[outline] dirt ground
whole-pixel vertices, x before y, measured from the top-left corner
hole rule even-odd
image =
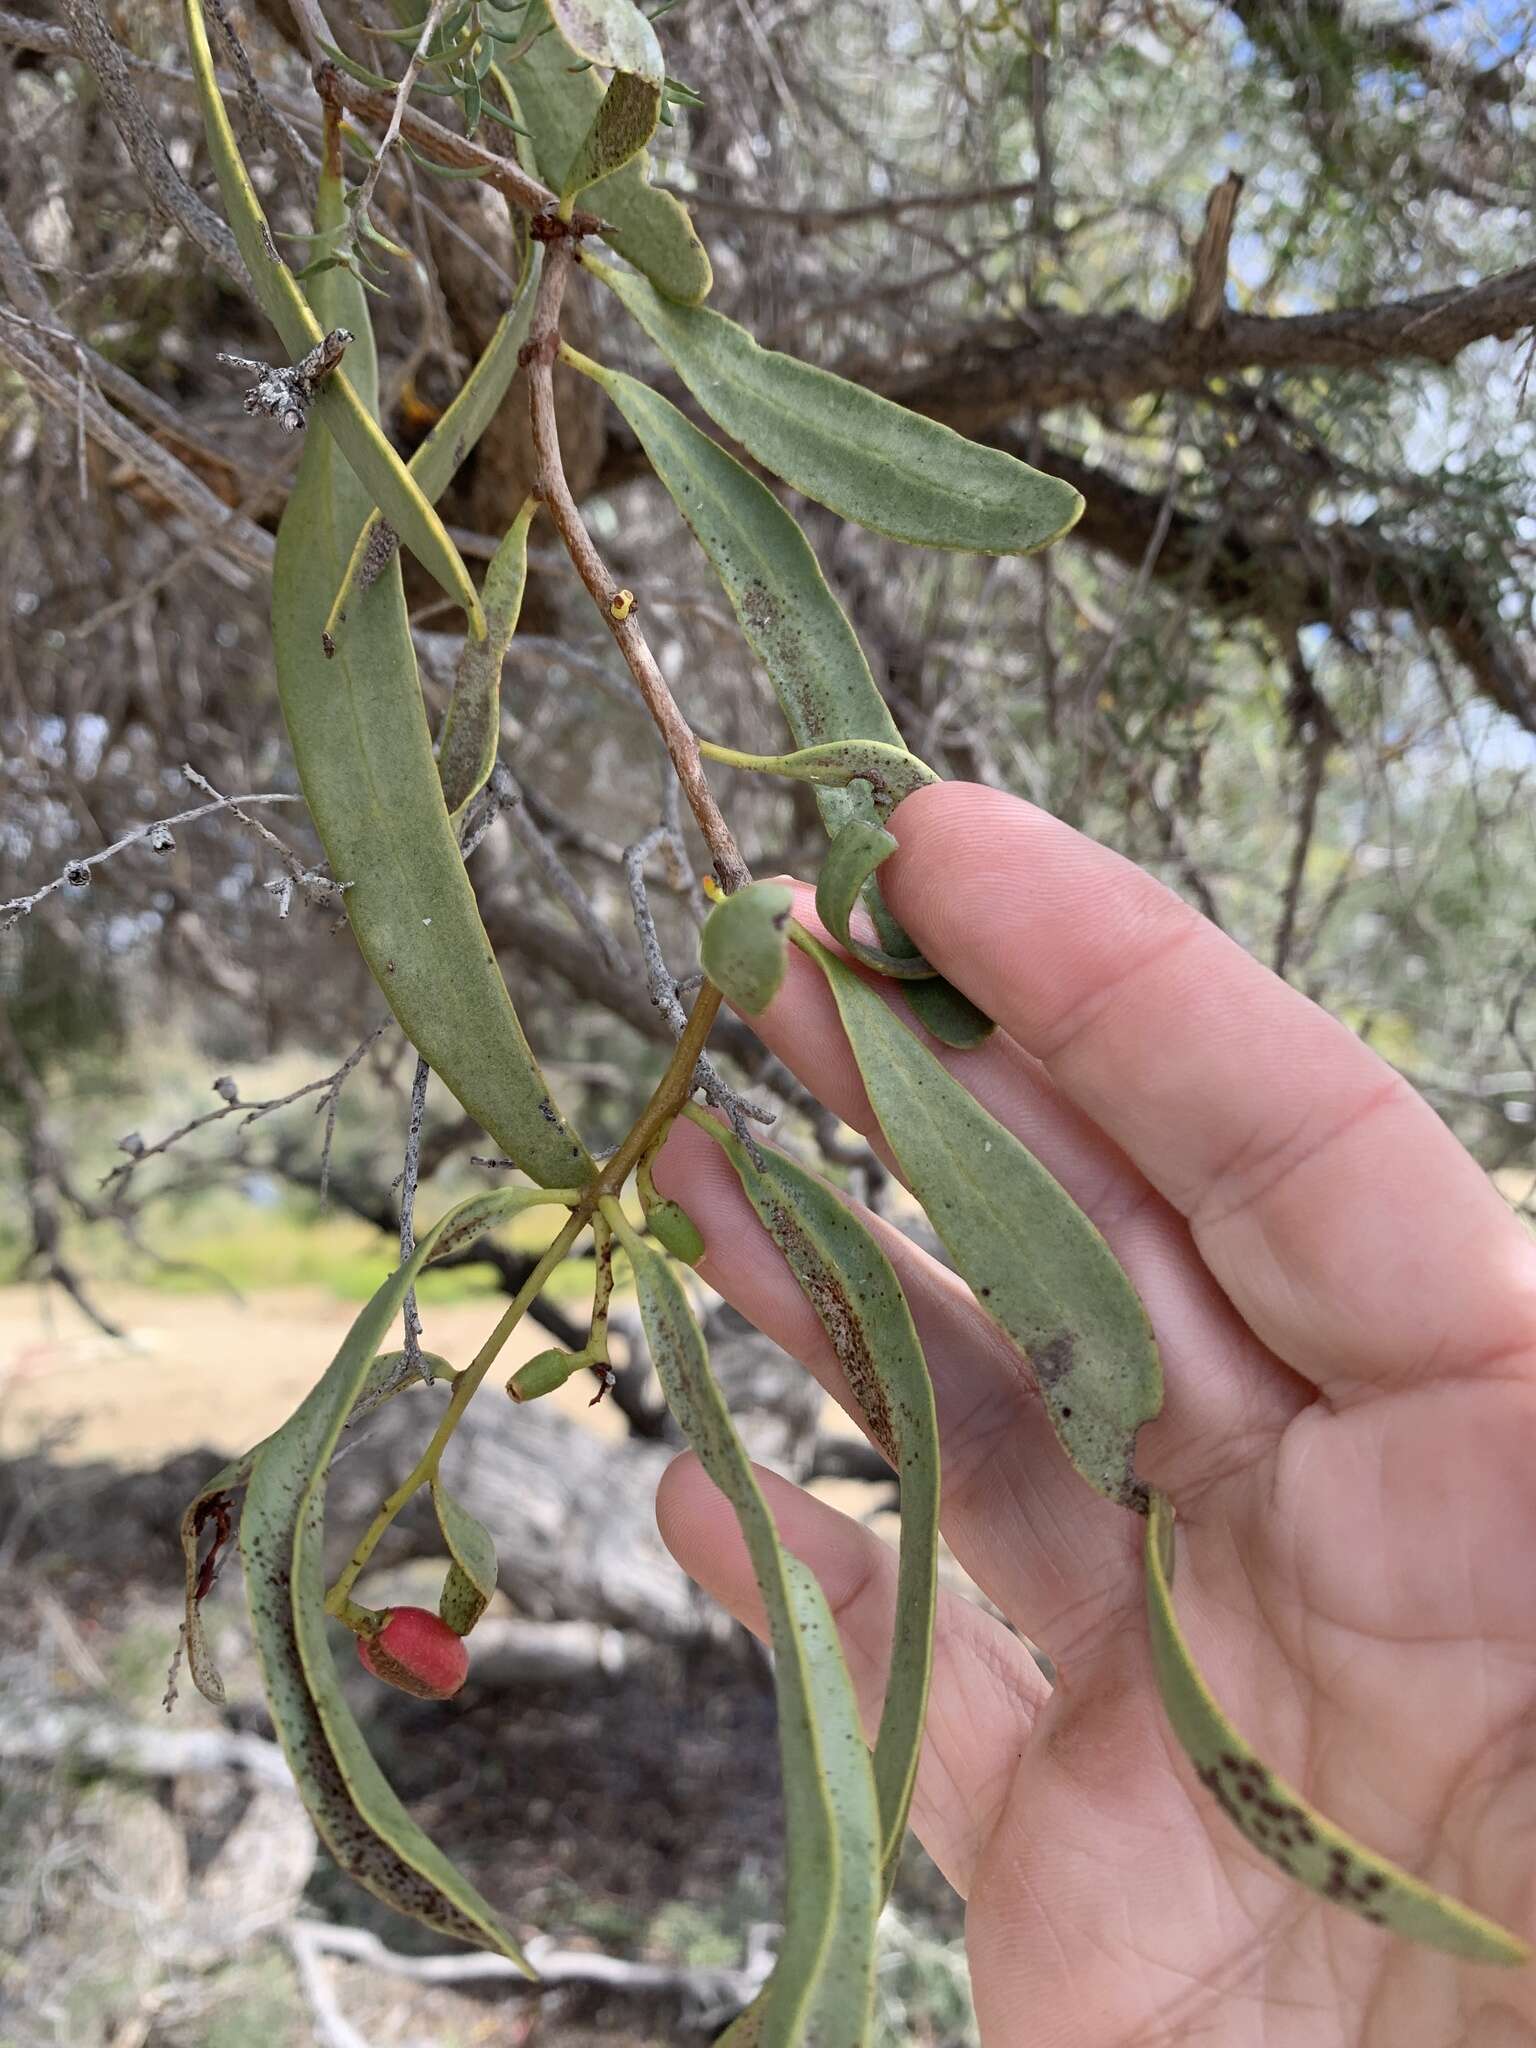
[[[179,1451],[206,1445],[235,1455],[283,1422],[332,1357],[361,1306],[312,1287],[262,1291],[240,1300],[223,1293],[176,1294],[127,1285],[96,1287],[98,1307],[127,1332],[126,1344],[104,1337],[56,1290],[33,1287],[0,1288],[0,1455],[14,1455],[50,1440],[57,1458],[110,1458],[125,1466],[150,1466]],[[432,1306],[427,1316],[426,1344],[455,1360],[469,1356],[493,1325],[502,1304],[491,1296]],[[548,1399],[605,1434],[624,1435],[624,1418],[605,1404],[589,1410],[587,1390],[577,1381]],[[508,1340],[503,1376],[552,1341],[536,1324],[526,1320]]]

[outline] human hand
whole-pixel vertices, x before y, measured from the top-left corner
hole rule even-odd
[[[1012,797],[945,783],[909,797],[891,824],[902,848],[879,872],[890,905],[926,956],[1003,1027],[984,1047],[943,1061],[1048,1167],[1100,1227],[1146,1303],[1162,1348],[1168,1398],[1139,1441],[1138,1470],[1180,1509],[1179,1618],[1219,1701],[1260,1754],[1329,1816],[1423,1879],[1529,1938],[1536,1917],[1536,1246],[1424,1100],[1359,1041],[1135,867]],[[1291,1885],[1244,1840],[1198,1783],[1162,1720],[1147,1644],[1139,1521],[1095,1496],[1061,1454],[1024,1362],[955,1276],[880,1220],[867,1218],[901,1275],[934,1378],[944,1457],[945,1537],[980,1589],[1058,1664],[1055,1693],[1010,1630],[957,1597],[941,1597],[928,1729],[911,1820],[964,1897],[976,2009],[987,2048],[1527,2048],[1536,2043],[1536,1968],[1503,1973],[1409,1945]],[[656,1164],[656,1182],[703,1230],[705,1277],[856,1412],[823,1333],[717,1146],[680,1121]],[[772,1475],[761,1475],[786,1543],[815,1570],[832,1603],[869,1732],[878,1720],[890,1634],[895,1560],[868,1530]],[[884,1150],[823,976],[793,947],[783,989],[753,1026],[820,1099]],[[763,1618],[733,1515],[690,1456],[667,1472],[657,1506],[664,1538],[690,1574],[760,1634]],[[820,934],[808,893],[796,913]]]

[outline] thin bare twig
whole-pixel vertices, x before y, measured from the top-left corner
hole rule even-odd
[[[340,897],[352,886],[351,881],[339,881],[308,867],[291,847],[260,820],[250,816],[241,808],[241,803],[262,800],[227,798],[187,762],[181,772],[195,785],[226,807],[276,853],[286,872],[287,881],[267,883],[267,890],[277,896],[279,917],[286,918],[289,913],[293,885],[297,885],[312,904]]]
[[[571,242],[562,238],[549,246],[523,358],[528,368],[533,436],[538,463],[538,488],[577,571],[613,635],[660,732],[711,855],[721,886],[730,894],[750,880],[750,872],[704,776],[696,735],[680,710],[640,627],[633,598],[625,605],[620,587],[604,566],[572,496],[562,462],[553,391],[553,364],[559,348],[559,317],[572,260]]]

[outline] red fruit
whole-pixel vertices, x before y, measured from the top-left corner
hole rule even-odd
[[[468,1672],[468,1652],[462,1639],[436,1614],[421,1607],[407,1606],[388,1610],[382,1627],[375,1634],[358,1636],[359,1660],[372,1675],[417,1697],[446,1700],[463,1686]]]

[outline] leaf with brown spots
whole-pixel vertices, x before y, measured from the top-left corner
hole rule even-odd
[[[1163,1376],[1146,1310],[1099,1232],[1051,1175],[906,1028],[873,985],[798,926],[790,936],[819,965],[827,979],[874,1112],[906,1179],[980,1304],[1030,1359],[1052,1425],[1076,1468],[1101,1494],[1143,1513],[1147,1495],[1134,1470],[1136,1432],[1161,1409]]]
[[[439,1603],[439,1617],[461,1636],[471,1633],[496,1590],[498,1570],[494,1540],[485,1526],[453,1500],[435,1476],[430,1488],[438,1525],[452,1561]]]
[[[814,1575],[785,1551],[709,1364],[705,1342],[681,1282],[666,1258],[643,1240],[611,1201],[603,1208],[631,1261],[646,1339],[670,1409],[705,1470],[735,1510],[761,1592],[772,1642],[786,1813],[785,1926],[775,1970],[760,1998],[724,2039],[772,2048],[864,2048],[871,2026],[876,1921],[882,1904],[880,1819],[874,1779],[834,1621]]]
[[[233,1526],[234,1494],[247,1485],[255,1452],[250,1452],[223,1467],[197,1493],[182,1513],[179,1532],[185,1567],[185,1615],[183,1637],[189,1672],[199,1692],[215,1705],[223,1705],[226,1696],[223,1682],[208,1646],[202,1618],[202,1603],[212,1589]],[[204,1532],[211,1528],[213,1534],[206,1548],[203,1543]]]
[[[503,663],[518,624],[526,581],[528,532],[539,502],[531,497],[525,501],[488,565],[482,595],[488,633],[482,642],[467,637],[459,655],[453,692],[443,719],[438,747],[438,771],[450,819],[457,822],[470,802],[491,776],[500,740],[500,682]]]
[[[725,1150],[749,1199],[824,1328],[873,1441],[891,1463],[900,1485],[901,1529],[893,1643],[886,1693],[873,1759],[882,1826],[882,1849],[887,1885],[893,1876],[904,1837],[921,1746],[931,1672],[937,1577],[940,1452],[932,1387],[921,1344],[896,1272],[870,1232],[834,1192],[793,1162],[764,1146],[759,1167],[735,1135],[701,1113],[689,1113]]]
[[[1325,1819],[1294,1790],[1268,1770],[1226,1719],[1203,1681],[1177,1623],[1172,1602],[1175,1512],[1165,1495],[1153,1491],[1145,1545],[1147,1600],[1154,1665],[1167,1719],[1201,1781],[1246,1839],[1299,1884],[1392,1932],[1474,1962],[1519,1965],[1531,1960],[1528,1946],[1502,1927],[1420,1882]]]
[[[591,124],[566,174],[561,191],[561,201],[568,201],[597,181],[623,168],[646,147],[658,125],[662,96],[661,81],[648,80],[623,70],[615,71]]]
[[[382,1284],[353,1325],[327,1372],[294,1415],[255,1452],[241,1527],[241,1547],[256,1648],[276,1732],[316,1827],[339,1866],[388,1903],[456,1938],[505,1955],[533,1975],[517,1945],[486,1904],[406,1812],[373,1758],[342,1693],[327,1637],[322,1556],[325,1476],[343,1426],[368,1383],[379,1348],[415,1280],[439,1244],[464,1227],[466,1211],[482,1226],[527,1204],[530,1191],[507,1189],[460,1206],[424,1234],[411,1258]]]

